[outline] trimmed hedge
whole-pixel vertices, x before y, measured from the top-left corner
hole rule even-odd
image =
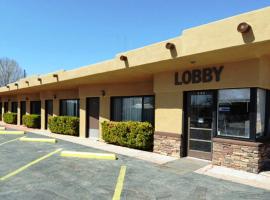
[[[41,120],[40,115],[34,114],[30,114],[28,115],[23,115],[22,121],[24,123],[22,124],[29,128],[40,128]]]
[[[153,136],[154,130],[152,125],[148,122],[138,122],[134,121],[120,122],[114,122],[104,121],[102,124],[102,136],[105,141],[105,142],[122,146],[138,149],[150,151],[154,150],[153,149]]]
[[[53,117],[49,117],[49,120],[48,125],[51,132],[60,134],[76,136],[79,136],[79,119],[78,117],[66,116],[55,116]]]
[[[4,122],[10,124],[17,124],[17,113],[13,113],[9,112],[8,113],[4,113],[3,116]]]

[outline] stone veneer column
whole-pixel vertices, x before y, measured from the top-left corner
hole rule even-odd
[[[180,157],[181,139],[179,138],[181,138],[180,134],[171,133],[161,132],[155,132],[154,137],[154,152],[157,153],[164,155],[166,155],[176,157]]]
[[[270,155],[270,144],[268,143],[249,142],[245,141],[233,140],[229,139],[213,138],[213,151],[212,164],[236,169],[254,173],[257,173],[264,169],[265,166],[269,163]]]

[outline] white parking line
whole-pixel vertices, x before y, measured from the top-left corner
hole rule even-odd
[[[0,146],[4,145],[5,144],[10,143],[17,140],[21,138],[21,137],[14,139],[1,143],[0,142]]]

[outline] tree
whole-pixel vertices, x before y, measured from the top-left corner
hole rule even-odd
[[[24,75],[24,71],[15,60],[4,57],[5,58],[0,58],[0,86],[4,86],[8,84],[9,83],[15,82],[21,78],[22,78],[26,75]]]

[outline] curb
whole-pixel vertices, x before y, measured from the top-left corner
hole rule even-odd
[[[76,157],[80,158],[97,159],[112,160],[116,160],[117,159],[115,154],[101,153],[82,152],[68,151],[62,151],[60,154],[60,156],[67,157]]]

